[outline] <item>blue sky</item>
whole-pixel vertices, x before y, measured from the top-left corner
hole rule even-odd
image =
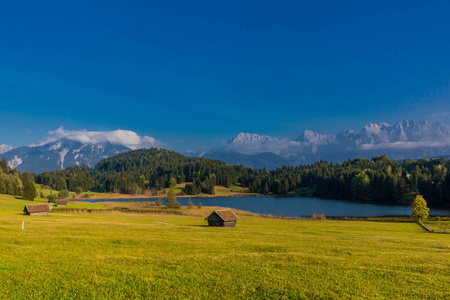
[[[368,122],[395,122],[406,119],[440,121],[450,125],[450,3],[446,1],[313,1],[60,1],[1,1],[0,10],[0,144],[25,145],[45,137],[47,132],[63,126],[67,130],[129,130],[163,141],[167,147],[178,150],[211,148],[241,131],[295,139],[305,128],[327,134],[346,129],[358,130]]]

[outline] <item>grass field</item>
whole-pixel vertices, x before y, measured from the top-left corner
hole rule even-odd
[[[247,194],[252,195],[249,191],[249,189],[241,186],[237,184],[235,184],[230,187],[229,188],[221,186],[215,186],[214,189],[215,195],[225,196],[229,195],[238,194]],[[186,184],[187,183],[179,183],[181,184],[177,184],[174,188],[175,195],[181,195],[183,187],[184,188]],[[200,194],[195,196],[210,196],[207,194],[200,193]],[[167,189],[165,189],[160,191],[161,193],[163,192],[167,192]]]
[[[424,223],[431,227],[436,228],[446,229],[450,229],[450,221],[428,221]]]
[[[45,217],[31,217],[20,214],[26,201],[0,194],[0,293],[2,299],[195,299],[261,299],[268,298],[291,299],[450,299],[450,235],[428,233],[415,223],[291,220],[262,218],[242,215],[236,228],[208,228],[203,216],[145,215],[119,214],[55,214]],[[20,229],[25,220],[25,231]]]

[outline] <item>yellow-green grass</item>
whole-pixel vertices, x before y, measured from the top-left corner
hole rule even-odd
[[[249,189],[247,188],[241,187],[240,185],[236,184],[228,188],[221,186],[215,186],[214,189],[215,195],[224,195],[222,196],[230,195],[238,193],[242,193],[249,194]],[[181,195],[183,187],[184,188],[186,184],[187,183],[180,183],[175,186],[174,189],[176,195]],[[209,194],[200,193],[200,194],[195,196],[209,196]],[[166,190],[162,190],[167,192],[167,188]]]
[[[237,184],[235,184],[230,187],[216,186],[214,188],[215,195],[222,195],[224,196],[236,194],[245,194],[254,195],[250,193],[249,194],[249,189],[241,186]],[[175,195],[181,195],[183,189],[187,183],[179,183],[181,184],[177,184],[174,188]],[[164,189],[160,191],[159,192],[164,196],[166,195],[163,193],[168,191],[168,189]],[[208,194],[201,193],[197,195],[194,196],[211,196]]]
[[[83,203],[77,202],[79,203],[72,203],[69,199],[69,201],[67,204],[66,208],[83,209],[107,209],[103,204],[91,203]]]
[[[55,195],[57,198],[59,191],[51,189],[52,188],[44,187],[44,186],[40,184],[36,184],[36,189],[38,196],[37,198],[40,198],[41,191],[44,197],[48,197],[51,194]],[[71,196],[76,194],[74,192],[69,192],[69,196],[71,197],[73,197]]]
[[[185,187],[186,183],[179,183],[181,184],[177,184],[174,188],[175,195],[179,195],[181,194],[184,187]],[[167,190],[166,191],[167,193]]]
[[[233,184],[231,187],[231,192],[242,193],[249,193],[249,188],[247,187],[243,187],[239,184]]]
[[[445,229],[450,229],[450,221],[428,221],[424,223],[431,227],[436,229],[440,228]]]
[[[52,194],[56,196],[58,195],[58,191],[53,190],[48,188],[46,188],[39,184],[36,184],[36,188],[38,196],[36,197],[40,198],[40,194],[42,191],[43,196],[46,197]]]
[[[237,194],[235,193],[242,194],[247,194],[252,195],[249,191],[249,189],[247,188],[242,187],[239,185],[233,185],[229,188],[221,186],[215,186],[214,190],[216,195],[222,195],[224,196],[232,194]]]
[[[450,299],[450,240],[447,235],[431,234],[415,223],[289,220],[242,216],[235,228],[208,228],[203,217],[163,215],[97,214],[55,214],[45,217],[31,217],[20,214],[26,201],[0,195],[0,294],[3,299],[193,299],[260,299],[269,298],[292,299],[361,299]],[[25,221],[25,230],[21,230],[22,221]]]

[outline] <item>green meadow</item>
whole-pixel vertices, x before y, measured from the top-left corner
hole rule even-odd
[[[208,228],[203,216],[126,214],[53,214],[43,217],[23,216],[22,210],[27,201],[0,195],[0,299],[262,299],[266,298],[283,299],[450,299],[450,235],[429,233],[415,223],[402,223],[349,221],[273,219],[242,215],[235,228]]]

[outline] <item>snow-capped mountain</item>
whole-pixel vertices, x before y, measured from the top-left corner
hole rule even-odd
[[[316,133],[310,130],[306,130],[295,140],[304,143],[309,143],[317,146],[320,145],[336,144],[336,135],[330,134],[322,134]]]
[[[59,140],[47,143],[36,143],[29,146],[16,148],[2,154],[6,159],[10,167],[15,168],[21,171],[25,171],[37,173],[63,168],[76,165],[87,164],[93,166],[99,161],[106,158],[132,149],[121,145],[116,145],[108,142],[100,143],[84,143],[63,138]]]
[[[285,162],[291,165],[297,165],[303,163],[311,163],[320,160],[339,162],[355,158],[371,158],[375,156],[384,154],[394,159],[421,158],[441,156],[450,154],[450,127],[441,123],[425,121],[404,121],[391,125],[384,123],[375,124],[370,123],[363,127],[358,134],[351,130],[340,132],[336,134],[320,134],[306,129],[299,137],[294,140],[273,138],[263,135],[241,133],[234,137],[223,147],[214,149],[205,154],[204,157],[221,159],[229,163],[235,163],[242,160],[242,154],[246,155],[246,165],[253,166],[261,164],[258,160],[253,164],[254,156],[264,153],[271,153],[279,157],[278,159],[271,158],[278,163],[263,165],[267,168],[273,168]]]
[[[245,133],[241,132],[236,136],[230,139],[229,138],[228,144],[261,144],[275,140],[277,140],[266,135],[262,135]]]
[[[231,164],[242,164],[249,167],[272,169],[285,165],[309,164],[321,160],[336,162],[342,162],[348,159],[359,158],[371,158],[375,156],[384,154],[394,159],[422,158],[435,157],[450,155],[450,126],[441,123],[425,121],[403,121],[392,125],[385,123],[370,123],[366,125],[358,132],[350,130],[340,132],[336,134],[320,134],[307,129],[295,139],[281,138],[276,138],[264,135],[245,133],[241,132],[220,147],[213,148],[206,153],[186,150],[185,154],[189,156],[202,157],[221,160]],[[25,147],[16,148],[5,145],[0,145],[0,154],[5,157],[10,166],[19,170],[39,173],[75,165],[86,164],[93,166],[102,159],[140,147],[158,146],[158,142],[152,137],[141,137],[133,132],[119,130],[110,132],[66,131],[61,128],[54,132],[45,142],[38,142]]]
[[[0,154],[7,152],[15,148],[15,147],[3,144],[1,145],[0,146]]]

